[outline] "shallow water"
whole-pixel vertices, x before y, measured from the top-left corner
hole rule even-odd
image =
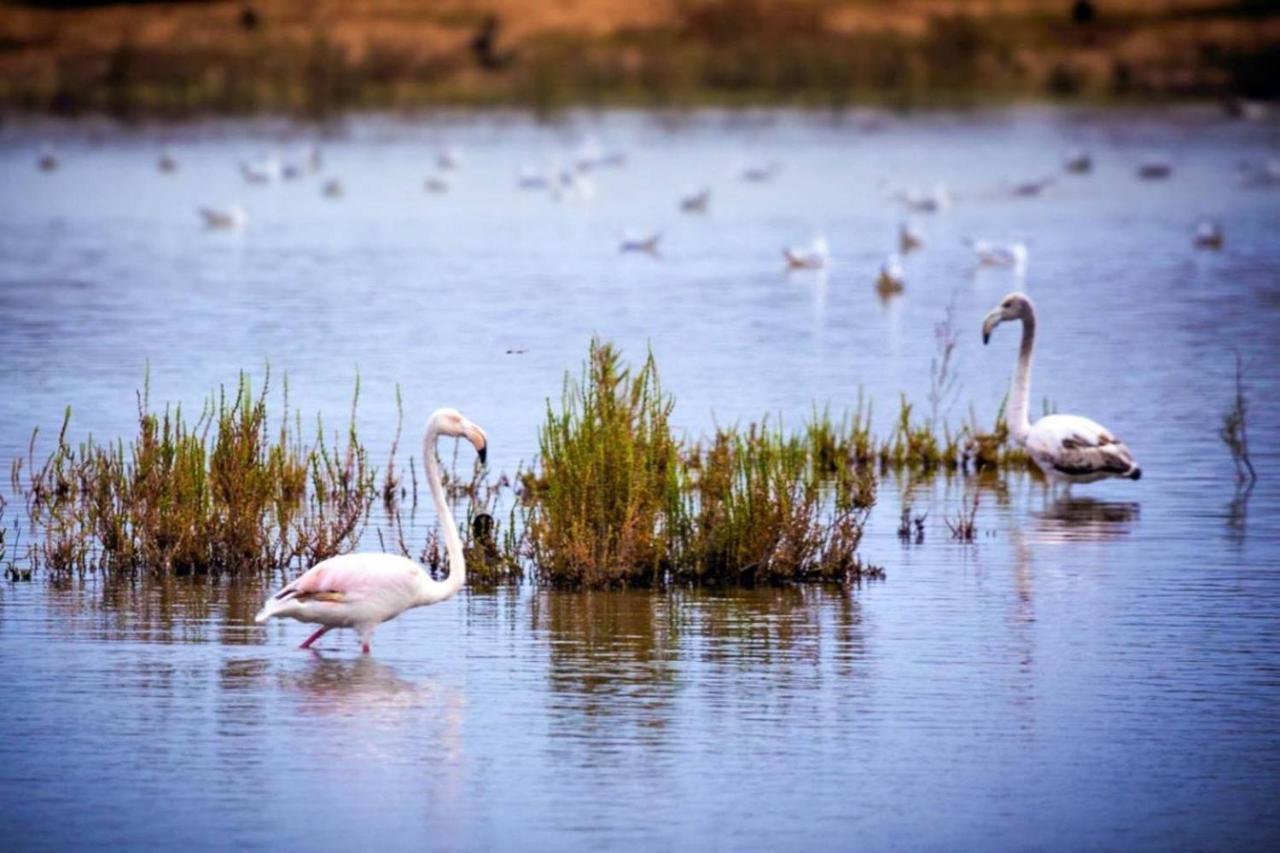
[[[1280,839],[1280,485],[1280,239],[1280,191],[1241,189],[1236,167],[1276,156],[1280,125],[1230,123],[1208,113],[1100,114],[1023,111],[854,121],[791,113],[579,116],[550,127],[515,118],[355,121],[322,139],[327,171],[344,179],[346,197],[323,201],[317,178],[261,188],[244,185],[234,164],[274,147],[291,153],[313,135],[273,125],[216,124],[135,130],[37,125],[9,128],[0,142],[0,358],[9,380],[0,409],[0,453],[7,462],[73,404],[72,435],[130,435],[137,389],[149,367],[152,401],[194,405],[241,369],[288,374],[291,406],[341,424],[359,371],[361,428],[375,454],[389,443],[397,382],[413,425],[439,404],[457,405],[490,432],[492,468],[510,471],[534,453],[538,421],[596,332],[638,357],[651,345],[688,433],[768,413],[796,424],[816,405],[851,406],[861,388],[883,429],[901,391],[924,404],[935,326],[954,300],[961,386],[949,418],[993,419],[1015,357],[1017,330],[1001,328],[983,349],[980,319],[1009,289],[1026,288],[1042,316],[1032,396],[1103,421],[1129,443],[1144,467],[1142,481],[1095,484],[1056,496],[1022,474],[987,482],[884,483],[863,551],[888,577],[852,590],[567,594],[525,589],[471,593],[379,628],[371,660],[344,634],[327,637],[321,656],[295,651],[303,626],[250,624],[262,591],[198,587],[0,584],[0,683],[8,735],[0,741],[0,834],[13,846],[364,847],[371,834],[389,847],[1068,848],[1270,848]],[[598,170],[591,204],[560,203],[513,187],[517,170],[568,150],[588,132],[629,154],[625,168]],[[906,258],[907,292],[884,304],[872,284],[902,217],[892,187],[948,183],[954,208],[919,219],[927,248]],[[1216,428],[1231,395],[1232,347],[1247,360],[1258,487],[1239,503]],[[962,237],[1029,240],[1027,277],[972,268]],[[1056,172],[1061,151],[1080,144],[1096,154],[1091,176],[1061,176],[1041,199],[1010,198],[1004,183]],[[824,231],[835,258],[828,274],[784,274],[778,249]],[[203,232],[194,208],[239,200],[250,212],[244,233]],[[439,145],[456,145],[466,158],[449,195],[421,191]],[[952,543],[943,520],[975,489],[981,496],[977,544]],[[660,258],[617,252],[624,228],[662,229]],[[894,535],[904,494],[927,518],[924,542],[905,545]],[[1203,215],[1222,221],[1228,241],[1220,253],[1193,250],[1190,233]],[[1174,161],[1172,180],[1140,183],[1134,166],[1152,152]],[[711,212],[692,218],[675,207],[682,190],[711,185]],[[736,164],[774,159],[782,169],[768,184],[733,179]],[[51,175],[33,165],[47,142],[64,160]],[[180,160],[176,175],[154,169],[162,144]]]

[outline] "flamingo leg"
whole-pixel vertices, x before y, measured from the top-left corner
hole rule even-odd
[[[305,650],[310,648],[314,642],[319,639],[330,629],[326,626],[318,629],[299,646],[299,649]]]

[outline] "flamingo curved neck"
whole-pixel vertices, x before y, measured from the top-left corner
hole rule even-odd
[[[1036,323],[1034,311],[1029,304],[1022,316],[1022,337],[1018,360],[1011,384],[1009,401],[1006,419],[1012,438],[1020,444],[1025,444],[1031,427],[1028,414],[1030,378]]]
[[[436,581],[429,578],[421,595],[421,604],[432,604],[446,599],[457,593],[465,585],[465,564],[461,540],[443,488],[436,447],[440,433],[433,422],[428,428],[423,440],[423,459],[429,487],[440,526],[443,532],[448,562],[449,573],[445,581]]]

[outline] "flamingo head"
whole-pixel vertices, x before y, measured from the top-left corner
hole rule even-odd
[[[1013,292],[1006,296],[999,305],[987,314],[983,322],[983,339],[984,345],[988,343],[992,332],[996,326],[1003,322],[1022,319],[1032,313],[1032,303],[1028,296],[1020,292]]]
[[[478,425],[472,422],[454,408],[441,408],[434,412],[429,423],[429,428],[433,428],[440,434],[458,438],[464,438],[471,442],[475,448],[482,464],[486,463],[487,453],[487,436],[484,430]]]

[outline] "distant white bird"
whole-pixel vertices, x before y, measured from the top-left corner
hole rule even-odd
[[[596,192],[594,183],[585,175],[571,169],[562,169],[552,183],[551,189],[552,197],[559,201],[586,203],[594,199]]]
[[[939,183],[930,190],[926,191],[915,189],[909,189],[899,192],[898,198],[909,210],[921,213],[934,213],[943,211],[950,206],[950,194],[945,184]]]
[[[424,189],[428,192],[439,194],[446,193],[451,189],[451,182],[447,176],[442,174],[429,175],[424,182]]]
[[[1259,121],[1265,119],[1270,111],[1267,102],[1239,97],[1233,97],[1226,102],[1225,109],[1229,116],[1249,121]]]
[[[177,171],[178,165],[176,158],[168,151],[163,151],[160,155],[157,161],[157,167],[160,172],[165,173],[172,173]]]
[[[1082,149],[1072,149],[1064,155],[1063,166],[1064,170],[1069,173],[1080,174],[1088,173],[1092,170],[1093,164],[1092,157],[1089,152]]]
[[[445,147],[438,152],[436,159],[438,168],[442,171],[454,171],[460,169],[462,164],[462,157],[458,149],[451,147]]]
[[[588,137],[578,147],[572,157],[573,166],[576,170],[585,172],[602,167],[616,167],[625,165],[626,155],[620,150],[606,150],[594,137]]]
[[[707,210],[710,197],[710,189],[705,187],[695,191],[690,191],[683,195],[680,200],[680,209],[685,212],[692,213],[701,213]]]
[[[1241,165],[1240,170],[1245,186],[1258,188],[1267,187],[1272,187],[1280,185],[1280,160],[1270,159],[1260,164],[1246,163]]]
[[[59,167],[60,163],[59,159],[51,149],[46,147],[41,153],[37,161],[37,165],[40,171],[47,172],[55,171]]]
[[[522,189],[546,189],[550,183],[546,172],[531,166],[526,166],[521,168],[516,181],[518,187]]]
[[[1138,176],[1144,180],[1161,180],[1166,179],[1171,176],[1173,169],[1172,163],[1166,159],[1160,158],[1152,158],[1140,163],[1138,170]]]
[[[206,207],[199,208],[199,212],[207,228],[215,230],[240,230],[246,226],[248,219],[247,212],[238,205],[232,205],[223,209]]]
[[[967,240],[966,242],[972,250],[979,265],[993,267],[1003,267],[1012,269],[1015,273],[1022,274],[1025,270],[1028,258],[1028,250],[1026,244],[1020,240],[1002,244],[983,240]]]
[[[924,235],[917,225],[908,221],[904,221],[899,224],[899,251],[903,254],[922,248],[924,244]]]
[[[1005,419],[1012,438],[1024,447],[1033,460],[1049,478],[1070,483],[1086,483],[1109,477],[1117,477],[1138,480],[1142,472],[1128,448],[1100,424],[1077,415],[1048,415],[1031,424],[1028,415],[1030,376],[1037,316],[1030,298],[1019,291],[1010,294],[983,319],[983,342],[988,343],[993,329],[1002,322],[1021,320],[1023,325],[1021,345],[1016,369],[1013,376]]]
[[[414,607],[433,605],[449,599],[465,586],[465,560],[462,542],[442,485],[436,445],[440,436],[464,437],[474,445],[483,464],[488,447],[485,432],[454,409],[441,409],[431,415],[423,441],[423,456],[428,486],[444,537],[449,573],[445,581],[435,581],[421,565],[402,556],[384,553],[357,553],[335,556],[317,564],[269,598],[254,618],[259,625],[273,618],[288,618],[321,626],[299,646],[306,650],[329,631],[339,627],[355,629],[365,654],[371,653],[371,637],[377,626]]]
[[[661,236],[660,232],[647,232],[627,231],[621,237],[619,246],[621,252],[638,252],[656,255],[658,250],[658,244]]]
[[[1053,184],[1054,180],[1051,176],[1037,179],[1028,180],[1013,184],[1011,190],[1014,195],[1020,197],[1034,197],[1039,195],[1046,189]]]
[[[1225,238],[1222,226],[1215,221],[1205,220],[1198,224],[1193,239],[1194,244],[1197,248],[1212,249],[1217,250],[1223,247]]]
[[[876,281],[877,289],[883,296],[901,292],[905,289],[906,275],[900,257],[896,254],[890,254],[881,264]]]
[[[341,198],[344,194],[344,187],[340,179],[334,177],[325,182],[322,189],[322,193],[324,197],[332,199]]]
[[[824,235],[818,233],[807,246],[789,247],[782,250],[787,267],[794,270],[813,270],[826,268],[830,262],[830,254],[828,244]]]
[[[255,162],[240,162],[240,168],[241,174],[248,183],[261,185],[275,182],[281,179],[283,172],[283,167],[278,157],[274,154]]]
[[[771,180],[780,170],[780,165],[775,161],[748,164],[740,170],[739,175],[743,181],[753,183],[762,183]]]

